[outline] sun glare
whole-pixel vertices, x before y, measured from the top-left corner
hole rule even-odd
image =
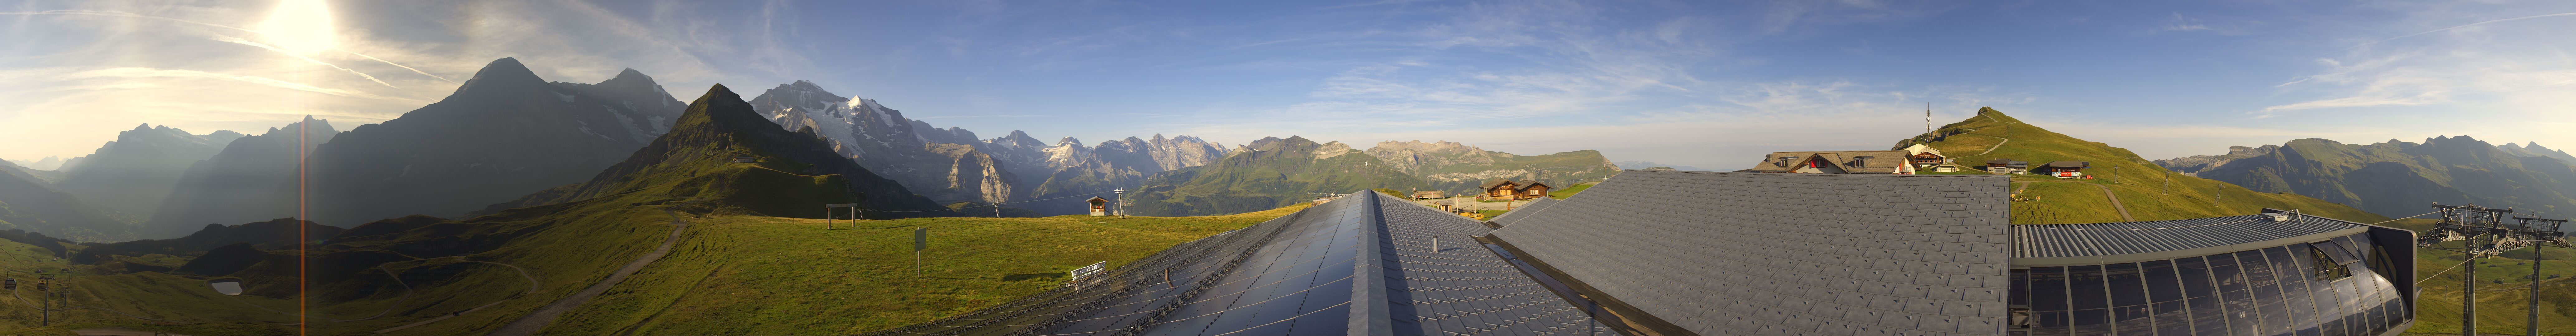
[[[336,47],[336,36],[333,19],[328,6],[323,0],[284,0],[279,3],[258,29],[264,42],[293,53],[310,56]]]

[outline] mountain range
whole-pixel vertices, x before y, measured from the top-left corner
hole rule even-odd
[[[1315,193],[1342,193],[1383,188],[1402,190],[1437,190],[1430,184],[1397,166],[1338,142],[1317,143],[1301,137],[1282,138],[1269,137],[1251,142],[1225,158],[1204,166],[1184,168],[1150,178],[1141,186],[1125,194],[1128,213],[1149,216],[1187,216],[1241,213],[1269,209],[1313,200]]]
[[[583,181],[622,159],[666,131],[684,105],[670,98],[651,78],[630,69],[596,85],[544,81],[515,59],[503,58],[490,63],[448,97],[385,122],[359,126],[339,134],[314,149],[310,161],[312,220],[328,225],[347,225],[409,215],[456,216],[553,187]]]
[[[2178,170],[2191,170],[2201,177],[2233,183],[2257,191],[2299,194],[2350,205],[2385,216],[2409,216],[2433,211],[2427,205],[2436,202],[2453,205],[2469,204],[2516,208],[2523,214],[2564,217],[2566,211],[2576,211],[2576,173],[2576,157],[2538,145],[2495,145],[2466,136],[2445,136],[2426,139],[2420,143],[2392,140],[2370,144],[2347,144],[2325,139],[2302,139],[2256,148],[2233,146],[2229,155],[2188,157],[2157,161]]]
[[[630,69],[599,83],[549,82],[512,57],[493,60],[449,96],[385,122],[344,129],[312,117],[250,136],[223,130],[202,136],[167,127],[139,126],[90,155],[69,160],[60,171],[12,168],[21,185],[17,204],[63,204],[47,211],[21,211],[12,224],[75,239],[103,241],[180,237],[210,224],[232,224],[300,216],[319,224],[343,227],[418,214],[436,218],[467,218],[596,197],[605,187],[587,181],[628,171],[616,166],[666,132],[685,107],[646,74]],[[1156,183],[1210,190],[1261,191],[1281,194],[1346,193],[1362,186],[1471,192],[1482,179],[1499,178],[1569,183],[1615,175],[1617,168],[1592,150],[1523,157],[1452,142],[1385,142],[1361,152],[1339,142],[1314,143],[1295,136],[1230,147],[1189,135],[1136,137],[1087,144],[1070,136],[1048,143],[1019,130],[989,139],[959,127],[938,127],[867,98],[840,96],[806,80],[772,87],[745,102],[768,124],[784,132],[813,135],[831,153],[918,196],[950,208],[1000,207],[968,212],[1042,216],[1084,213],[1084,199]],[[1303,195],[1238,199],[1176,197],[1211,206],[1163,214],[1209,214],[1267,210]],[[1309,183],[1290,188],[1261,178],[1220,178],[1191,182],[1200,176],[1231,176],[1237,171],[1299,171],[1272,178],[1311,182],[1368,180],[1372,183]],[[1221,169],[1188,171],[1256,151],[1266,152]],[[1360,164],[1364,169],[1306,169],[1316,165]],[[1305,156],[1281,156],[1279,149],[1308,146]],[[1371,160],[1333,159],[1347,151]]]
[[[261,134],[242,137],[233,141],[213,156],[189,165],[162,206],[146,223],[145,237],[169,237],[185,234],[192,226],[222,223],[240,223],[298,215],[297,201],[303,187],[298,178],[299,164],[316,147],[331,140],[338,133],[327,121],[307,116],[301,121],[284,126],[271,128]]]
[[[116,141],[108,142],[93,153],[65,165],[64,177],[55,188],[118,216],[124,221],[133,222],[150,216],[171,193],[170,186],[176,184],[191,164],[215,155],[232,141],[241,138],[243,134],[227,130],[198,135],[174,127],[144,125],[119,133]]]
[[[1525,156],[1488,150],[1453,142],[1441,141],[1428,143],[1416,140],[1403,142],[1393,141],[1382,142],[1364,151],[1400,171],[1415,175],[1430,185],[1426,190],[1442,190],[1456,194],[1476,192],[1482,181],[1490,179],[1532,180],[1558,184],[1564,187],[1586,180],[1606,178],[1617,174],[1620,168],[1593,149],[1532,156]]]

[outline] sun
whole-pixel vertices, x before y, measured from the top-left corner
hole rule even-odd
[[[333,18],[324,0],[282,0],[258,28],[264,42],[286,51],[300,55],[311,56],[336,47],[336,35]]]

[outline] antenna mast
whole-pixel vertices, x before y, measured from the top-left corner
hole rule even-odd
[[[1929,108],[1929,104],[1927,101],[1926,106],[1925,118],[1926,124],[1926,134],[1932,134],[1932,126],[1931,111]]]

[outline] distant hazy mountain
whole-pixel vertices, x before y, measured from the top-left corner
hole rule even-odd
[[[48,171],[57,169],[63,164],[63,160],[57,156],[47,156],[41,159],[32,161],[11,159],[6,161],[28,169],[37,170],[44,170]]]
[[[970,145],[945,145],[927,140],[928,136],[916,132],[916,127],[928,128],[928,124],[906,118],[899,111],[881,106],[875,100],[835,95],[808,81],[797,81],[770,89],[749,102],[768,119],[789,131],[809,130],[823,136],[835,151],[872,171],[904,184],[908,188],[938,201],[1006,202],[1023,198],[1019,178],[988,154]]]
[[[1532,156],[1525,156],[1487,150],[1454,142],[1384,141],[1365,151],[1399,170],[1412,174],[1431,184],[1431,189],[1444,190],[1457,194],[1477,191],[1481,181],[1488,179],[1533,180],[1565,186],[1587,179],[1608,178],[1621,170],[1593,149]]]
[[[1735,169],[1720,170],[1680,165],[1666,164],[1649,161],[1617,161],[1613,163],[1619,168],[1624,170],[1645,169],[1655,167],[1666,167],[1684,171],[1731,171]]]
[[[1301,137],[1265,138],[1244,146],[1235,153],[1208,165],[1181,169],[1149,178],[1138,190],[1129,192],[1128,213],[1149,216],[1185,216],[1238,213],[1270,209],[1312,200],[1308,193],[1348,193],[1377,188],[1404,190],[1430,189],[1430,185],[1375,157],[1338,142],[1316,143]]]
[[[313,149],[340,134],[326,121],[308,116],[301,121],[235,140],[213,157],[193,163],[177,183],[168,199],[147,223],[143,238],[163,238],[184,235],[205,225],[249,222],[298,216],[297,209],[299,161]]]
[[[117,140],[108,143],[65,170],[65,178],[54,187],[79,197],[85,202],[131,221],[141,221],[157,210],[190,165],[219,153],[228,143],[244,135],[228,130],[199,135],[175,128],[145,124],[119,133]]]
[[[82,202],[71,194],[55,190],[25,168],[12,163],[0,162],[0,228],[36,232],[48,235],[82,241],[115,241],[132,239],[135,235],[136,226],[128,222],[117,220],[100,209]]]
[[[2230,146],[2228,154],[2220,155],[2202,155],[2160,160],[2154,160],[2153,163],[2182,174],[2196,176],[2199,172],[2224,165],[2235,160],[2256,157],[2270,154],[2279,150],[2280,146],[2274,145],[2266,145],[2259,147]]]
[[[513,58],[503,58],[490,63],[447,98],[382,123],[358,126],[317,147],[311,157],[311,220],[327,225],[343,226],[415,214],[453,216],[557,186],[587,180],[662,134],[684,106],[668,96],[651,78],[631,69],[598,84],[548,83]]]
[[[2257,191],[2294,193],[2345,204],[2386,216],[2407,216],[2432,211],[2427,205],[2434,202],[2517,208],[2525,212],[2561,219],[2576,209],[2576,169],[2562,157],[2566,153],[2537,147],[2501,147],[2466,136],[2428,138],[2421,144],[2394,140],[2373,144],[2346,144],[2324,139],[2301,139],[2288,142],[2272,153],[2236,159],[2200,172],[2199,176],[2237,184]]]
[[[2498,146],[2500,150],[2513,155],[2531,157],[2546,157],[2556,159],[2567,162],[2576,163],[2576,156],[2572,156],[2568,153],[2562,150],[2555,150],[2547,148],[2535,142],[2531,142],[2528,147],[2521,146],[2513,143],[2508,143]]]

